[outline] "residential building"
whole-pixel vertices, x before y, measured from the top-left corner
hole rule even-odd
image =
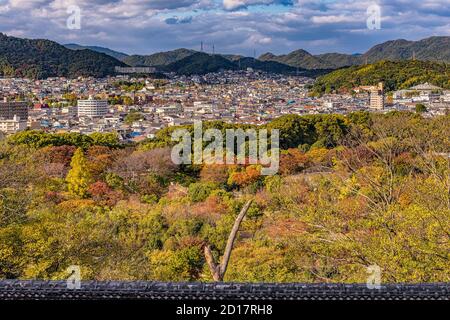
[[[97,117],[102,117],[108,114],[109,109],[107,100],[97,100],[90,96],[89,99],[85,100],[78,100],[77,107],[78,105],[78,117],[88,117],[92,118]]]
[[[7,98],[4,98],[2,102],[0,102],[0,119],[10,120],[14,118],[16,116],[25,121],[27,120],[28,116],[28,103],[23,101],[19,102],[15,101],[10,101],[9,102]]]
[[[18,116],[14,116],[13,119],[0,119],[0,132],[8,134],[12,134],[21,131],[25,130],[27,128],[27,124],[26,120],[21,120]]]

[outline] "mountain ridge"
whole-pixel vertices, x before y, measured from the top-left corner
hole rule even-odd
[[[68,43],[70,44],[62,44],[67,48],[73,50],[82,50],[86,49],[94,51],[99,53],[103,53],[113,57],[121,61],[125,58],[129,56],[128,54],[114,50],[105,47],[97,46],[86,46],[73,43]]]
[[[42,39],[25,39],[10,37],[0,33],[0,75],[36,78],[55,76],[90,76],[101,77],[115,74],[114,66],[147,66],[156,67],[159,72],[174,72],[185,75],[196,74],[203,74],[220,70],[234,70],[250,68],[273,73],[293,73],[312,76],[323,74],[335,69],[387,60],[392,61],[401,61],[410,60],[414,57],[418,60],[437,62],[450,62],[450,37],[442,36],[435,36],[416,41],[411,41],[403,39],[391,40],[375,45],[363,54],[326,53],[314,55],[303,49],[298,49],[284,55],[278,55],[268,52],[256,59],[232,54],[211,54],[183,48],[149,55],[130,55],[99,46],[82,46],[75,44],[61,45],[53,41]],[[112,56],[122,57],[121,61]]]
[[[295,67],[299,67],[307,69],[323,69],[334,68],[334,69],[367,63],[372,63],[384,60],[396,61],[412,59],[414,58],[418,60],[437,62],[450,62],[450,37],[446,36],[434,36],[415,41],[411,41],[403,39],[390,40],[376,45],[372,47],[363,54],[358,55],[352,54],[332,53],[328,53],[313,55],[303,49],[299,49],[283,55],[278,55],[268,52],[257,58],[264,61],[275,61]]]
[[[73,77],[84,76],[103,77],[114,74],[114,68],[117,66],[126,66],[124,63],[108,55],[90,50],[71,50],[53,41],[42,39],[24,39],[13,37],[0,33],[0,75],[16,77],[22,77],[38,79],[52,77]]]

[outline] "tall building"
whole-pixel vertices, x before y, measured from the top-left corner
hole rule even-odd
[[[384,95],[384,90],[383,83],[381,82],[376,86],[362,86],[358,88],[369,92],[370,102],[370,108],[380,110],[384,109],[385,98]]]
[[[9,100],[5,97],[2,102],[1,100],[0,103],[0,119],[7,120],[11,120],[15,118],[15,117],[18,119],[26,122],[28,118],[28,104],[27,102],[7,101]]]
[[[100,117],[104,116],[108,114],[108,102],[105,100],[96,100],[91,96],[86,100],[78,100],[77,107],[78,105],[78,117]]]
[[[379,86],[374,86],[370,91],[370,108],[375,109],[381,110],[384,109],[385,98],[384,95],[383,83],[381,82],[377,85]]]

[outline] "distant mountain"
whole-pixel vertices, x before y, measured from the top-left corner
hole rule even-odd
[[[232,55],[218,54],[214,55],[187,49],[179,49],[174,51],[162,52],[146,56],[129,56],[123,60],[130,65],[135,66],[151,66],[156,67],[159,71],[174,72],[185,75],[196,74],[203,74],[220,70],[234,70],[251,68],[258,70],[275,73],[286,73],[296,71],[296,68],[273,61],[261,61],[253,58],[245,57],[238,55]]]
[[[313,55],[304,50],[297,50],[285,55],[275,55],[271,53],[266,53],[259,57],[259,60],[266,61],[274,61],[295,67],[299,67],[307,69],[325,69],[330,68],[334,69],[348,66],[365,64],[366,62],[371,63],[383,60],[387,60],[396,61],[412,59],[415,54],[416,60],[440,62],[450,62],[450,37],[431,37],[418,41],[396,40],[384,42],[373,47],[365,53],[361,55],[352,55],[336,53],[330,53]]]
[[[65,47],[69,49],[76,50],[81,50],[88,49],[97,52],[106,54],[119,60],[123,60],[124,58],[128,57],[128,55],[124,53],[112,50],[107,48],[96,46],[84,46],[76,44],[64,44]]]
[[[103,77],[114,74],[114,70],[115,66],[126,66],[125,64],[116,59],[105,54],[96,52],[89,50],[71,50],[53,41],[38,39],[39,40],[22,39],[5,35],[0,32],[0,75],[19,77],[36,78],[44,78],[56,76],[72,77],[83,76]]]
[[[242,57],[232,61],[233,63],[242,69],[253,68],[251,69],[259,70],[271,73],[281,73],[279,74],[288,73],[294,73],[296,70],[296,68],[274,61],[263,61],[256,59],[248,57]]]
[[[231,61],[236,61],[242,58],[243,58],[245,57],[241,55],[231,54],[221,54],[223,57]]]
[[[399,40],[388,41],[373,47],[363,55],[363,59],[367,58],[368,62],[373,62],[381,60],[393,60],[391,61],[411,59],[415,55],[416,60],[442,62],[450,62],[450,37],[431,37],[417,41],[409,41],[401,39]]]
[[[293,67],[297,67],[307,69],[323,69],[331,67],[326,65],[320,60],[305,50],[299,49],[288,54],[284,55],[277,56],[271,53],[267,53],[262,55],[257,59],[264,61],[274,61],[288,65]]]
[[[175,72],[179,74],[187,75],[198,74],[203,74],[220,71],[221,70],[237,70],[238,66],[234,63],[220,55],[211,55],[201,52],[197,52],[195,53],[175,62],[163,67],[163,71]]]
[[[327,53],[325,54],[320,54],[315,56],[323,65],[329,68],[335,69],[348,66],[364,64],[364,60],[361,55],[352,55],[337,53]]]
[[[161,52],[149,55],[132,55],[124,58],[123,61],[124,62],[131,66],[152,66],[150,67],[166,66],[170,64],[178,61],[192,55],[197,52],[192,50],[181,48],[173,51]]]
[[[383,81],[386,91],[392,91],[400,89],[406,89],[418,84],[427,82],[445,89],[450,89],[450,67],[448,64],[426,61],[418,61],[406,60],[404,61],[379,61],[375,63],[366,65],[354,66],[337,70],[318,78],[313,87],[312,92],[316,95],[320,95],[324,93],[345,92],[350,92],[352,88],[363,85],[373,85]]]
[[[189,75],[196,74],[204,74],[221,70],[245,70],[249,68],[258,71],[262,71],[270,73],[287,74],[293,74],[298,72],[299,75],[310,76],[316,76],[319,74],[324,74],[323,70],[307,70],[300,68],[296,68],[280,63],[273,61],[261,61],[257,59],[246,57],[234,56],[233,58],[218,54],[214,55],[201,52],[197,52],[189,56],[166,66],[160,67],[160,70],[164,71],[175,72],[179,74]]]
[[[0,75],[36,78],[43,78],[53,76],[64,76],[68,77],[85,76],[103,77],[107,75],[113,75],[115,66],[153,66],[160,72],[174,72],[187,75],[194,74],[203,74],[220,70],[234,70],[250,68],[275,73],[297,73],[301,75],[312,76],[322,75],[339,68],[377,62],[383,60],[399,61],[412,60],[413,56],[419,61],[450,62],[450,37],[432,37],[418,41],[396,40],[383,43],[375,46],[363,54],[351,54],[329,53],[314,55],[302,49],[294,51],[285,55],[276,55],[272,53],[265,53],[257,59],[230,54],[217,54],[213,55],[188,49],[180,49],[148,55],[128,55],[102,47],[92,46],[87,47],[74,44],[68,44],[64,46],[48,40],[32,40],[9,37],[0,33]]]

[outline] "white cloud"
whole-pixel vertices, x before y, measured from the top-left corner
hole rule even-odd
[[[357,17],[352,16],[340,15],[324,15],[322,16],[313,16],[311,20],[312,20],[313,23],[320,24],[324,24],[349,22],[353,22],[357,20]],[[358,19],[361,20],[361,17]]]
[[[290,1],[275,0],[91,0],[3,0],[0,4],[0,30],[8,34],[33,38],[48,38],[62,43],[77,42],[84,44],[105,46],[130,53],[146,53],[183,47],[198,49],[200,42],[215,46],[217,51],[253,55],[253,48],[260,52],[271,51],[275,53],[284,53],[288,51],[303,48],[314,53],[334,51],[343,52],[363,52],[376,43],[397,38],[418,39],[433,35],[449,35],[450,0],[364,0],[356,2],[352,0],[327,1],[313,0],[299,0],[298,5],[286,7],[286,10],[270,12],[270,7],[257,13],[250,6],[258,4],[286,4]],[[366,11],[368,6],[376,1],[382,8],[382,30],[368,30],[366,26]],[[68,30],[66,26],[67,8],[72,3],[78,4],[82,10],[82,21],[81,30]],[[239,10],[247,6],[249,10]]]
[[[234,10],[242,8],[245,8],[249,6],[260,5],[266,5],[277,4],[293,6],[294,2],[293,0],[223,0],[223,5],[226,10]]]

